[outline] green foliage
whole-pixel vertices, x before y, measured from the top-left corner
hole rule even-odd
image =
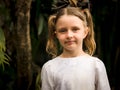
[[[9,61],[9,57],[8,56],[5,52],[6,51],[5,42],[5,37],[3,32],[1,28],[0,29],[0,64],[3,68],[4,70],[4,64],[8,64],[9,66],[9,62],[7,61]]]
[[[41,76],[39,72],[36,78],[36,85],[35,83],[36,87],[35,90],[41,90]]]

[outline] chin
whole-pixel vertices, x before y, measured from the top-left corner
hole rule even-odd
[[[67,47],[66,50],[69,51],[73,51],[77,50],[77,48],[71,47]]]

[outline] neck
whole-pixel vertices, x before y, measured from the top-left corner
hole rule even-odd
[[[82,55],[86,54],[85,53],[84,51],[67,51],[65,49],[61,55],[61,57],[76,57]]]

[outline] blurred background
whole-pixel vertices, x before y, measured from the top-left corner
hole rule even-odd
[[[50,59],[52,57],[48,55],[45,50],[48,32],[47,22],[49,15],[52,13],[51,10],[52,3],[56,0],[0,0],[0,90],[40,90],[40,84],[41,86],[40,77],[40,71],[43,64]],[[97,43],[97,49],[95,53],[95,56],[99,57],[104,63],[106,67],[107,72],[110,84],[112,90],[120,90],[120,48],[119,31],[119,27],[120,13],[120,0],[90,0],[91,12],[93,16],[94,26],[96,45]]]

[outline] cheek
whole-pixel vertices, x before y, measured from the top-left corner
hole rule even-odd
[[[88,30],[85,30],[83,34],[83,39],[84,37],[85,39],[88,34]]]
[[[56,35],[57,38],[60,42],[64,40],[64,36],[62,35],[58,35],[60,34]]]
[[[75,38],[79,40],[83,40],[86,36],[86,34],[84,33],[80,33],[76,35]]]
[[[57,41],[58,39],[59,44],[63,46],[64,44],[65,39],[61,36],[57,36]]]

